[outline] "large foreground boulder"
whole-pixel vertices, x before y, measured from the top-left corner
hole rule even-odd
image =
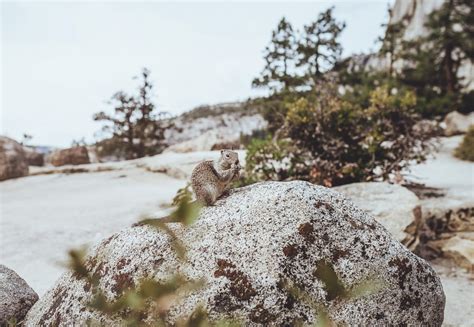
[[[0,326],[6,325],[8,321],[15,320],[18,322],[22,320],[28,311],[38,299],[38,296],[32,288],[17,274],[12,270],[0,264]]]
[[[48,159],[52,165],[56,166],[71,165],[89,164],[90,161],[87,148],[84,146],[79,146],[75,147],[66,149],[58,150],[52,153]]]
[[[179,261],[167,235],[149,226],[138,226],[126,229],[109,237],[91,249],[86,265],[89,272],[100,279],[99,286],[109,300],[116,299],[126,287],[134,287],[144,276],[161,281],[177,271],[191,279],[204,279],[206,284],[170,307],[168,318],[170,324],[188,315],[200,304],[206,308],[211,319],[216,320],[225,317],[237,317],[245,325],[292,326],[300,322],[307,325],[316,322],[324,307],[333,322],[339,325],[357,326],[440,326],[443,321],[445,298],[439,278],[427,262],[413,254],[391,236],[385,228],[339,193],[310,183],[297,181],[261,183],[235,190],[226,198],[218,201],[215,206],[204,208],[195,224],[186,228],[176,224],[168,224],[187,248],[187,262]],[[117,326],[123,323],[118,316],[105,316],[87,306],[92,297],[91,285],[72,273],[65,273],[54,286],[28,313],[25,326],[53,325],[58,326],[83,325],[89,320],[104,325]],[[349,293],[364,284],[379,287],[362,295],[353,297],[341,296],[341,288]],[[328,280],[321,271],[328,266],[336,272],[338,281]],[[140,317],[146,322],[153,312],[146,312]],[[305,295],[296,296],[295,288]]]
[[[400,242],[412,236],[405,230],[414,222],[421,220],[421,211],[420,202],[417,196],[411,191],[399,185],[390,184],[385,182],[363,182],[361,183],[356,183],[335,187],[334,189],[344,194],[360,208],[366,210],[392,234]]]
[[[13,140],[7,137],[0,136],[0,181],[8,179],[20,177],[28,175],[28,163],[23,148],[20,144]]]

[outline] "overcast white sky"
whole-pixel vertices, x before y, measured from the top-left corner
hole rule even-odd
[[[376,48],[375,39],[384,32],[380,25],[387,21],[387,6],[394,0],[322,1],[308,3],[250,3],[209,3],[109,2],[100,3],[84,2],[1,2],[1,15],[1,128],[0,133],[18,139],[25,133],[33,135],[33,144],[61,146],[69,146],[72,140],[85,137],[88,142],[94,140],[94,133],[102,127],[91,119],[94,112],[111,109],[105,102],[118,90],[134,91],[137,83],[131,78],[138,74],[143,66],[151,70],[156,92],[156,102],[161,110],[176,114],[200,105],[241,100],[259,94],[249,86],[252,80],[263,68],[262,52],[279,20],[285,15],[297,30],[314,19],[319,12],[334,4],[337,19],[346,21],[347,26],[341,37],[345,55],[369,51]]]

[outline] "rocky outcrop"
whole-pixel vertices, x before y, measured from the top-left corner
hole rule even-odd
[[[250,135],[255,131],[265,129],[268,124],[256,107],[249,107],[244,103],[229,103],[210,106],[204,106],[185,113],[180,116],[170,120],[171,127],[165,131],[165,142],[171,146],[166,150],[169,152],[183,152],[208,151],[223,143],[234,143],[239,140],[241,135]]]
[[[392,8],[392,15],[389,23],[394,24],[403,20],[407,22],[404,32],[403,37],[404,40],[411,40],[424,35],[428,32],[425,27],[425,24],[428,20],[429,14],[435,10],[439,9],[446,0],[432,0],[428,1],[422,0],[396,0]]]
[[[36,166],[41,167],[39,166],[44,166],[44,154],[36,151],[34,148],[30,147],[23,147],[28,165],[32,166]]]
[[[407,181],[414,184],[406,185],[418,195],[422,208],[422,219],[414,224],[410,231],[414,237],[413,242],[407,245],[417,254],[425,259],[448,258],[453,259],[454,263],[464,267],[470,266],[465,263],[472,259],[468,250],[470,242],[460,241],[458,238],[474,241],[474,205],[472,172],[474,172],[474,163],[457,159],[452,155],[463,139],[463,135],[439,138],[439,145],[436,153],[424,163],[411,166]],[[456,238],[453,242],[448,241],[452,238]],[[424,184],[417,184],[421,180]]]
[[[209,151],[216,144],[224,141],[224,140],[217,130],[210,130],[205,132],[201,135],[193,139],[185,141],[170,146],[163,152],[169,152],[184,153],[200,151]]]
[[[444,132],[445,136],[450,136],[467,133],[468,130],[471,125],[474,125],[474,112],[467,115],[462,114],[456,111],[454,111],[446,115],[443,122],[444,128]]]
[[[427,207],[420,223],[414,234],[418,241],[414,245],[414,252],[420,256],[431,260],[440,257],[451,258],[454,262],[463,267],[471,269],[474,268],[474,253],[472,247],[474,243],[474,209],[473,201],[456,206],[449,206],[449,202],[444,199],[437,199],[439,202],[444,201],[448,202],[445,207]]]
[[[83,146],[79,146],[75,147],[61,150],[54,151],[48,158],[48,160],[53,166],[74,165],[86,164],[90,163],[87,147]]]
[[[294,181],[261,183],[235,190],[226,198],[218,201],[215,206],[203,208],[197,222],[186,228],[176,224],[168,225],[187,248],[186,262],[178,260],[167,235],[149,226],[138,226],[123,230],[104,240],[90,251],[86,264],[88,271],[100,279],[98,285],[109,300],[116,299],[125,288],[136,286],[143,276],[163,281],[170,275],[178,271],[189,279],[204,279],[206,284],[169,307],[167,322],[174,323],[179,317],[188,316],[200,303],[208,310],[210,319],[215,320],[225,317],[237,317],[246,325],[286,326],[298,323],[311,324],[326,310],[330,320],[339,325],[421,325],[438,326],[442,325],[445,300],[439,278],[429,264],[409,251],[392,237],[384,227],[337,192],[305,182]],[[120,317],[100,314],[86,305],[92,296],[90,284],[71,273],[65,273],[55,285],[30,311],[25,322],[25,326],[54,325],[64,326],[84,324],[89,319],[103,325],[120,325]],[[371,285],[373,290],[357,295],[355,290],[363,284]],[[337,280],[325,278],[324,267],[334,271]],[[143,312],[142,320],[150,319],[151,312]]]
[[[406,231],[407,227],[415,221],[421,220],[421,209],[419,199],[415,194],[404,187],[383,182],[378,183],[370,182],[365,183],[355,183],[337,187],[333,189],[344,194],[359,207],[367,211],[393,235],[400,242],[410,236]]]
[[[38,296],[32,288],[17,274],[12,270],[0,264],[0,326],[7,325],[7,321],[15,321],[17,322],[22,321],[28,311],[38,299]]]
[[[13,140],[7,137],[0,136],[0,181],[24,176],[28,175],[28,163],[23,148],[20,144]]]

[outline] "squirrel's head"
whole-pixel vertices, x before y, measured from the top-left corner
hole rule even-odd
[[[227,165],[226,166],[230,167],[231,164],[235,164],[237,165],[239,164],[238,153],[234,151],[230,150],[221,150],[221,162],[223,162]]]

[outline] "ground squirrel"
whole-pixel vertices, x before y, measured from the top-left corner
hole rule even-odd
[[[241,166],[239,165],[238,153],[230,150],[221,150],[221,154],[219,159],[214,161],[210,160],[199,163],[193,170],[191,177],[191,184],[196,197],[196,201],[192,201],[204,205],[209,206],[214,204],[216,200],[224,194],[230,187],[231,182],[239,178]],[[166,222],[174,222],[174,218],[170,215],[159,218],[148,218],[137,223],[133,224],[133,226],[140,226],[145,224],[149,224],[154,221]]]
[[[210,160],[199,163],[194,169],[191,176],[191,182],[193,190],[196,196],[197,201],[204,205],[208,206],[213,205],[218,198],[229,189],[231,182],[239,177],[241,168],[238,157],[238,153],[230,150],[221,150],[221,154],[219,159],[215,161]]]

